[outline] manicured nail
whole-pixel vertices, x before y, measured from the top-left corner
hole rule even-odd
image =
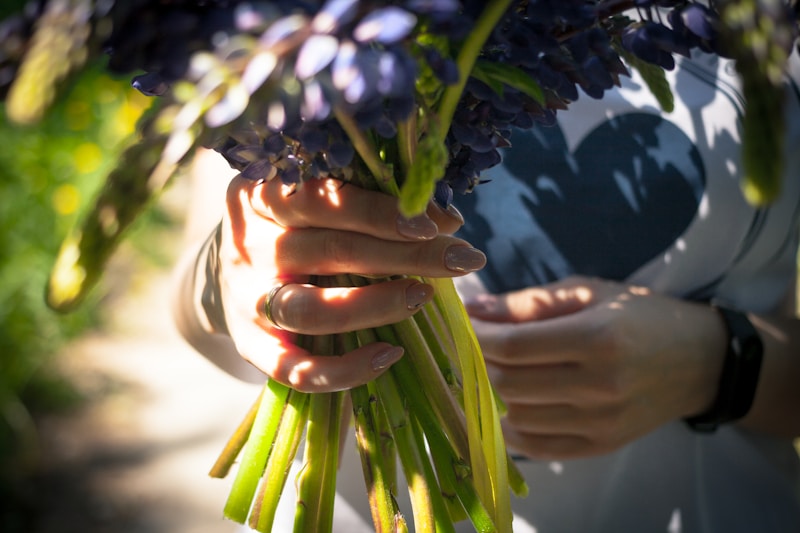
[[[438,227],[432,220],[425,215],[416,216],[409,219],[402,216],[398,215],[396,223],[397,231],[402,235],[409,238],[420,240],[428,240],[437,236],[438,232]]]
[[[421,283],[417,283],[407,288],[405,293],[406,299],[406,305],[409,310],[416,310],[432,299],[433,294],[433,288],[429,285]]]
[[[448,269],[459,272],[471,272],[479,270],[485,266],[486,262],[486,256],[479,250],[471,247],[458,245],[460,246],[452,246],[446,250],[445,257],[445,265]]]
[[[448,216],[458,221],[459,225],[463,225],[464,221],[465,221],[463,216],[460,212],[455,206],[451,204],[446,207],[442,207],[441,205],[434,201],[434,205],[444,213]]]
[[[380,352],[375,355],[372,359],[372,367],[374,371],[381,371],[398,361],[402,356],[404,352],[403,348],[401,347],[394,346]]]

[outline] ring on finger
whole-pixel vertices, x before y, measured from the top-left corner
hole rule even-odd
[[[273,305],[275,298],[280,290],[284,288],[288,283],[280,283],[272,287],[263,300],[262,314],[270,323],[275,328],[280,330],[284,329],[276,322],[273,312]]]

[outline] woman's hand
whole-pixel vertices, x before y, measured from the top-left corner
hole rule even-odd
[[[466,303],[487,362],[490,379],[509,408],[503,424],[509,446],[534,458],[564,459],[610,452],[667,422],[704,411],[715,398],[725,350],[725,329],[721,319],[712,308],[655,294],[645,289],[596,279],[572,278],[557,283],[497,296],[485,295]]]
[[[403,349],[383,343],[370,344],[337,357],[316,356],[294,344],[296,334],[319,335],[357,330],[397,322],[410,316],[433,297],[433,287],[411,279],[395,279],[357,288],[321,288],[311,283],[311,276],[332,276],[352,273],[370,276],[401,274],[437,277],[456,276],[482,268],[486,257],[463,241],[449,235],[463,223],[458,212],[431,206],[426,214],[408,221],[399,214],[396,199],[334,180],[311,181],[299,187],[285,186],[277,179],[258,183],[235,177],[227,192],[227,213],[223,219],[218,274],[226,327],[240,355],[272,378],[302,391],[322,391],[350,388],[373,379],[401,357]],[[272,321],[264,313],[266,297],[274,287],[281,287],[269,301]]]

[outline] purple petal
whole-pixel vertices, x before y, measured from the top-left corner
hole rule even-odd
[[[313,30],[318,33],[333,33],[341,26],[351,21],[355,15],[357,11],[359,0],[329,0],[321,9],[313,19],[311,25]]]
[[[360,42],[378,42],[384,44],[394,43],[408,36],[415,26],[417,20],[415,15],[399,7],[389,6],[371,12],[365,16],[355,29],[353,33],[354,38]]]
[[[312,80],[305,84],[303,95],[303,101],[301,105],[301,112],[302,118],[306,121],[313,121],[322,120],[328,117],[331,111],[331,107],[325,96],[320,84]]]
[[[229,87],[222,99],[205,113],[205,121],[208,126],[213,128],[218,127],[233,121],[241,115],[245,110],[249,102],[249,94],[242,85],[234,85]]]
[[[133,78],[131,85],[142,93],[147,96],[160,96],[168,92],[169,86],[159,73],[147,73]]]
[[[274,53],[268,52],[258,52],[249,62],[242,76],[242,84],[249,93],[253,94],[256,90],[262,86],[272,73],[277,65],[278,60]]]
[[[275,175],[277,171],[273,165],[267,159],[261,159],[250,164],[241,172],[241,176],[246,179],[252,180],[254,181],[264,179],[269,179]]]
[[[273,23],[262,35],[259,40],[261,45],[268,48],[287,41],[297,33],[303,31],[308,31],[308,18],[303,15],[298,14],[288,16],[280,19]]]
[[[329,35],[314,35],[307,39],[299,51],[295,66],[295,74],[301,79],[307,79],[313,77],[330,64],[336,56],[339,48],[339,43],[337,38]]]

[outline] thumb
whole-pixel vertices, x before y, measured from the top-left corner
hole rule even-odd
[[[489,322],[510,322],[515,323],[549,319],[573,313],[586,307],[592,300],[593,291],[586,284],[576,284],[571,282],[567,284],[560,283],[528,288],[517,291],[497,295],[485,293],[465,300],[464,305],[469,315],[473,318]]]

